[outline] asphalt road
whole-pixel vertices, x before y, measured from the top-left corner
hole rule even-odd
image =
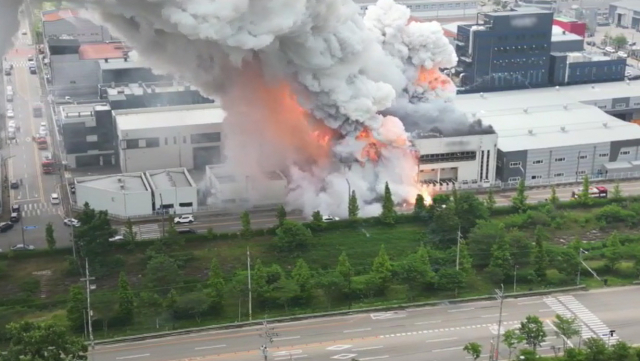
[[[428,361],[470,358],[461,349],[468,342],[479,342],[483,347],[483,357],[487,357],[493,340],[498,332],[499,300],[460,305],[415,309],[386,313],[354,315],[327,319],[320,319],[270,326],[276,334],[273,338],[274,343],[269,346],[269,360],[305,359],[310,361],[321,360],[349,360],[356,358],[361,361],[380,359],[385,359],[413,361],[417,359]],[[557,312],[578,317],[581,322],[583,336],[568,341],[576,347],[584,338],[603,334],[611,328],[617,329],[614,338],[599,336],[612,344],[620,338],[633,344],[640,342],[640,316],[635,303],[640,292],[638,287],[621,288],[551,297],[536,297],[504,301],[502,330],[516,327],[528,315],[538,315],[544,322],[548,338],[539,351],[545,355],[552,355],[555,348],[563,346],[562,339],[558,338],[550,322]],[[92,358],[97,361],[127,360],[132,359],[163,361],[228,360],[251,361],[261,359],[260,347],[264,342],[262,326],[243,329],[206,332],[197,334],[126,344],[99,346],[93,351]],[[501,346],[501,359],[506,359],[509,350]]]
[[[12,86],[14,94],[13,106],[15,117],[6,121],[14,120],[20,129],[16,134],[18,139],[9,143],[2,151],[7,159],[8,179],[22,180],[22,185],[18,188],[10,191],[11,204],[20,204],[22,212],[22,220],[15,227],[0,238],[0,249],[7,249],[13,245],[23,242],[41,248],[46,247],[45,236],[46,223],[51,222],[54,227],[54,235],[59,246],[69,246],[69,231],[62,223],[62,206],[51,204],[50,195],[57,192],[59,179],[54,175],[46,175],[42,173],[41,162],[45,153],[52,150],[39,150],[31,137],[38,134],[41,122],[48,122],[47,117],[38,118],[33,116],[33,106],[42,100],[38,75],[31,75],[28,69],[27,57],[36,53],[31,43],[30,36],[20,34],[15,49],[10,50],[6,56],[9,63],[13,64],[14,68],[13,74],[4,79],[6,85]],[[47,124],[47,129],[52,129],[51,124]],[[5,133],[3,141],[8,141]],[[22,29],[29,29],[24,24]]]

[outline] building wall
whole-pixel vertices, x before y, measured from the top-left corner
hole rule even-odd
[[[117,164],[117,159],[115,151],[115,136],[111,111],[107,106],[95,107],[93,112],[76,113],[67,114],[61,128],[67,163],[69,167],[74,168],[105,166]]]
[[[287,182],[285,178],[275,179],[269,179],[265,177],[234,176],[230,177],[222,173],[215,167],[207,167],[205,174],[206,192],[205,196],[209,205],[222,208],[237,206],[261,206],[268,205],[283,204],[288,193]],[[229,178],[234,178],[230,182]]]
[[[80,60],[78,54],[70,54],[66,55],[55,55],[51,56],[50,61],[52,85],[55,87],[76,86],[89,85],[97,87],[99,83],[99,67],[96,60]]]
[[[598,61],[590,61],[570,63],[568,65],[568,76],[566,85],[585,84],[604,82],[621,81],[625,79],[626,63],[626,59],[610,59],[612,60]]]
[[[43,21],[43,35],[45,38],[58,37],[65,35],[78,39],[81,43],[102,42],[112,40],[111,34],[107,28],[96,24],[87,19],[79,17],[72,17],[53,21]]]
[[[640,19],[640,14],[634,14],[634,11],[631,9],[617,6],[612,4],[609,9],[609,19],[612,25],[618,26],[626,28],[634,28],[635,23],[637,27],[638,22]]]
[[[570,52],[579,52],[584,51],[584,39],[574,39],[576,40],[571,40],[553,41],[551,45],[551,52],[565,53]]]
[[[169,209],[171,213],[182,214],[192,213],[198,209],[198,196],[196,187],[177,187],[179,188],[156,189],[153,193],[154,208],[157,210],[162,208]]]
[[[125,217],[130,217],[148,215],[153,213],[151,191],[131,192],[119,192],[96,188],[76,182],[76,194],[77,204],[81,205],[87,202],[96,210],[105,210],[114,215]]]
[[[406,6],[411,10],[412,16],[423,19],[448,18],[457,18],[474,17],[478,11],[479,5],[479,1],[473,0],[455,0],[443,1],[408,0],[404,1],[397,1],[397,2]],[[369,1],[359,1],[361,12],[363,15],[368,6],[375,4],[374,0]]]

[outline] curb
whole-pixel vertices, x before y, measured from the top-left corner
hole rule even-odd
[[[353,310],[347,310],[313,314],[284,317],[255,321],[217,325],[186,329],[182,330],[146,334],[95,341],[94,345],[107,345],[136,342],[169,337],[188,335],[208,331],[216,331],[246,328],[244,327],[261,326],[265,322],[273,324],[300,321],[311,319],[345,315],[351,315],[374,312],[399,310],[433,306],[462,304],[472,302],[496,300],[494,295],[482,296],[448,300],[432,301],[385,306],[372,307]],[[535,296],[542,296],[557,293],[576,291],[587,291],[587,287],[583,285],[578,286],[505,294],[504,297],[514,299]]]

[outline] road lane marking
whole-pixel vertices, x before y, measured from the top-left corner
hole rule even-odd
[[[390,357],[387,355],[383,356],[379,356],[373,357],[363,358],[357,359],[361,361],[373,360],[380,359],[384,359]]]
[[[542,303],[545,301],[543,300],[537,300],[539,301],[534,301],[522,302],[518,303],[518,305],[522,305],[535,304]]]
[[[292,359],[308,357],[308,355],[292,355],[290,356],[281,357],[277,358],[274,358],[274,360],[288,360]]]
[[[440,320],[436,320],[438,321],[433,321],[419,322],[415,323],[415,325],[430,324],[436,323],[440,323],[442,321]]]
[[[275,352],[274,351],[273,356],[287,356],[297,354],[301,354],[302,352],[302,350],[292,350],[288,351],[283,351]]]
[[[298,339],[302,336],[292,336],[290,337],[285,337],[277,338],[273,338],[273,341],[279,341],[295,339]]]
[[[200,347],[196,347],[195,350],[200,350],[216,348],[224,347],[227,345],[215,345],[213,346],[208,346]]]
[[[552,309],[543,309],[541,310],[537,311],[539,312],[554,312],[554,310]]]
[[[328,347],[325,349],[330,350],[343,350],[352,347],[352,345],[333,345],[335,346]]]
[[[370,328],[361,328],[363,329],[346,330],[342,332],[345,333],[349,333],[356,332],[369,331],[372,329]]]
[[[476,308],[466,308],[462,309],[458,309],[452,310],[448,310],[448,312],[460,312],[473,310]]]
[[[425,341],[426,343],[441,342],[446,341],[450,341],[458,339],[458,338],[453,337],[455,338],[445,338],[441,339],[429,340]]]
[[[450,347],[452,348],[448,348],[442,349],[432,350],[432,352],[442,352],[458,350],[462,350],[462,347]]]
[[[499,317],[501,315],[499,314],[494,314],[490,315],[486,315],[480,316],[483,318],[495,317]],[[504,316],[509,315],[506,313],[501,314]]]
[[[142,354],[138,355],[133,355],[129,356],[117,357],[116,360],[120,360],[129,359],[137,358],[150,356],[150,354]]]
[[[382,348],[385,346],[375,346],[371,347],[357,348],[352,349],[352,351],[362,351],[376,349]]]
[[[356,354],[341,354],[331,357],[333,359],[350,359],[358,355]]]

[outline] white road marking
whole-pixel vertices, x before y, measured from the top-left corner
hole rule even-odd
[[[274,360],[288,360],[292,359],[308,357],[308,355],[291,355],[293,356],[288,356],[284,357],[274,358]]]
[[[362,351],[376,349],[382,348],[385,346],[372,346],[374,347],[370,347],[358,348],[352,349],[352,351]]]
[[[551,309],[543,309],[541,310],[537,311],[539,312],[552,312],[555,310]]]
[[[372,329],[370,328],[365,328],[361,329],[347,330],[343,331],[343,333],[359,332],[364,331],[369,331]]]
[[[130,359],[134,358],[145,357],[150,356],[150,354],[143,354],[139,355],[125,356],[116,358],[116,360]]]
[[[358,355],[356,354],[341,354],[331,357],[333,359],[349,359],[354,357]]]
[[[343,350],[352,347],[352,345],[333,345],[335,346],[328,347],[327,350]]]
[[[480,316],[484,318],[494,317],[498,317],[501,315],[497,314],[493,314],[491,315],[486,315]],[[509,315],[506,313],[501,314],[504,316]]]
[[[448,312],[457,312],[468,311],[476,309],[474,308],[465,308],[463,309],[458,309],[452,310],[448,310]]]
[[[415,325],[430,324],[436,323],[440,323],[441,321],[442,320],[439,320],[435,321],[431,321],[421,322],[415,323]]]
[[[451,347],[453,348],[448,348],[442,349],[432,350],[432,352],[444,352],[449,351],[460,350],[463,348],[461,347]]]
[[[302,350],[291,350],[289,351],[283,351],[275,352],[274,351],[273,356],[282,356],[286,355],[286,356],[298,354],[302,353]]]
[[[224,347],[227,345],[215,345],[214,346],[210,346],[198,347],[194,349],[196,350],[200,350],[216,348]]]
[[[292,336],[290,337],[285,337],[277,338],[273,338],[273,341],[279,341],[295,339],[298,339],[302,336]]]
[[[448,341],[455,340],[458,338],[445,338],[443,339],[428,340],[424,342],[430,343],[435,342]]]
[[[380,359],[384,359],[390,357],[387,355],[383,356],[371,357],[366,358],[362,358],[358,359],[361,361],[372,360]]]
[[[517,304],[519,305],[524,305],[533,304],[542,303],[545,301],[543,300],[539,300],[537,301],[521,302]]]

